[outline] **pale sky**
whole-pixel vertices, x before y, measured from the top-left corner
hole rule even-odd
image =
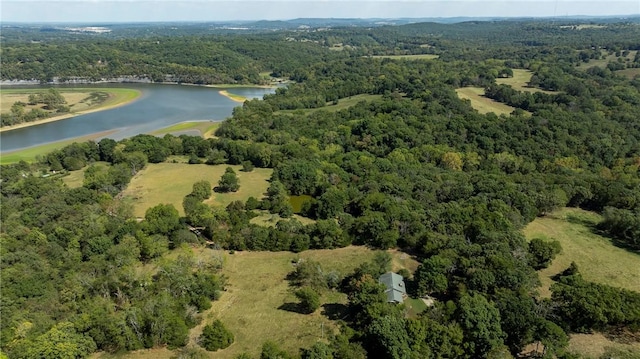
[[[74,22],[84,23],[117,22],[182,21],[276,20],[283,20],[297,18],[376,18],[465,17],[540,17],[582,15],[595,16],[626,15],[640,15],[640,0],[587,1],[579,0],[447,0],[401,0],[397,1],[379,0],[313,0],[309,1],[295,0],[255,0],[251,1],[237,0],[157,0],[153,1],[145,0],[0,0],[0,21],[5,22]]]

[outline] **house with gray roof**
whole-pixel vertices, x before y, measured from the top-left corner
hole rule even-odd
[[[392,272],[388,272],[380,276],[378,281],[385,286],[385,293],[388,302],[399,303],[403,303],[404,298],[406,295],[406,289],[404,281],[402,276]]]

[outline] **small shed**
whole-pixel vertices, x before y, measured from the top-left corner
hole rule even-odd
[[[402,276],[392,272],[388,272],[379,276],[379,282],[385,286],[385,293],[388,302],[403,303],[404,298],[406,295],[406,289],[404,281]]]

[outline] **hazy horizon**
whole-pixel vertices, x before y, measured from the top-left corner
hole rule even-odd
[[[183,22],[285,20],[300,18],[360,18],[364,19],[481,17],[546,17],[587,16],[591,17],[630,16],[640,15],[640,0],[621,0],[608,2],[571,0],[544,0],[540,1],[520,0],[485,1],[481,0],[456,0],[452,1],[432,0],[420,1],[352,0],[348,1],[326,0],[303,1],[283,0],[278,1],[258,0],[249,1],[235,0],[190,0],[186,1],[164,0],[157,1],[139,0],[67,0],[63,1],[21,0],[8,0],[0,2],[1,22],[28,23],[120,23],[145,22]]]

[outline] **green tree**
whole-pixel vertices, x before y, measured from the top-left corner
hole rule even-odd
[[[475,356],[480,357],[503,345],[502,339],[504,335],[500,323],[500,314],[497,308],[491,303],[481,294],[464,295],[459,301],[458,308],[458,318],[464,332],[468,351]]]
[[[45,333],[37,337],[28,348],[26,354],[25,358],[45,358],[58,359],[79,358],[86,357],[97,349],[95,342],[89,336],[78,333],[74,325],[68,322],[61,322]]]
[[[312,288],[308,287],[303,287],[295,292],[296,297],[300,300],[299,307],[302,313],[309,314],[315,312],[319,308],[320,304],[320,297],[318,293]]]
[[[326,344],[322,342],[316,342],[311,348],[307,349],[301,349],[301,356],[300,354],[301,359],[334,359],[331,348]]]
[[[205,180],[200,180],[202,181],[195,182],[193,185],[191,195],[200,201],[203,201],[211,196],[212,192],[212,188],[210,182]]]
[[[227,167],[224,174],[219,181],[217,189],[220,192],[235,192],[239,189],[240,185],[239,186],[239,181],[235,172],[231,167]]]
[[[290,357],[286,351],[282,350],[278,344],[272,341],[268,341],[263,344],[261,352],[260,359],[290,359]]]
[[[234,339],[233,335],[224,325],[220,320],[215,320],[213,323],[206,325],[203,329],[202,335],[199,337],[200,345],[209,351],[214,351],[226,348],[233,343]]]
[[[144,222],[146,231],[150,234],[159,234],[168,235],[179,227],[180,218],[177,209],[171,204],[160,204],[148,209],[145,213],[145,222]]]
[[[561,244],[557,241],[546,241],[540,238],[535,238],[530,241],[529,246],[529,250],[530,264],[533,268],[537,270],[545,268],[549,266],[557,254],[561,252]]]
[[[407,332],[405,319],[399,316],[391,315],[374,319],[372,323],[368,326],[367,331],[371,341],[373,342],[373,346],[369,352],[371,354],[375,353],[385,358],[402,359],[407,359],[411,358],[411,349],[409,345],[410,339]]]

